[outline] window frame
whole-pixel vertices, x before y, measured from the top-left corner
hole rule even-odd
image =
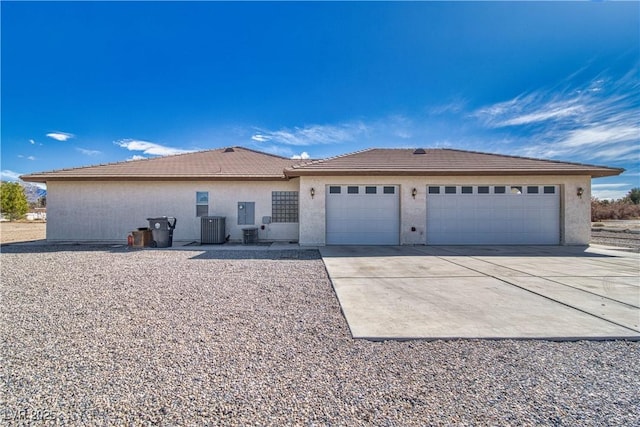
[[[209,215],[209,191],[196,191],[196,205],[195,203],[196,211],[196,217],[205,217]],[[206,198],[206,200],[203,199]]]

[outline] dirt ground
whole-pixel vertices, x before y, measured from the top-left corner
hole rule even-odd
[[[44,222],[28,221],[30,222],[0,222],[0,244],[40,240],[44,240],[46,237],[46,223]]]

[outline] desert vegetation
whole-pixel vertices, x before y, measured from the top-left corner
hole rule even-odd
[[[617,200],[600,200],[596,198],[591,198],[591,219],[593,222],[597,221],[614,219],[615,220],[636,219],[640,218],[640,188],[632,188],[625,197]]]

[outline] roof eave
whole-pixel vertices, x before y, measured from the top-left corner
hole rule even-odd
[[[209,176],[155,176],[151,175],[145,176],[127,176],[123,175],[113,176],[68,176],[60,175],[56,176],[36,175],[26,175],[19,178],[27,182],[37,182],[42,183],[58,181],[155,181],[285,181],[291,179],[287,176],[283,175],[278,176],[272,175],[255,175],[249,176],[245,175],[241,176],[237,175]]]
[[[333,169],[311,170],[289,169],[284,171],[288,177],[311,176],[515,176],[538,175],[548,176],[559,175],[582,176],[588,175],[594,178],[620,175],[625,169],[593,169],[571,170],[409,170],[405,169],[401,170],[349,170]]]

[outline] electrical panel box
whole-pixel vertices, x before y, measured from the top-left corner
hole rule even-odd
[[[238,202],[238,213],[237,217],[238,219],[238,225],[255,225],[255,202]]]

